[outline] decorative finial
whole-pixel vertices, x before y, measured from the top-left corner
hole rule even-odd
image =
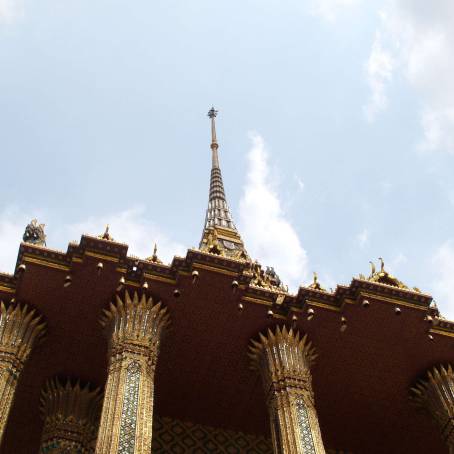
[[[109,226],[107,223],[105,230],[103,234],[98,237],[101,239],[103,239],[109,241],[114,241],[114,240],[110,234],[109,231]]]
[[[23,242],[29,243],[40,246],[46,246],[46,236],[44,230],[45,224],[38,224],[37,219],[33,219],[26,227],[23,237]]]
[[[371,276],[372,276],[376,273],[376,269],[375,264],[371,261],[369,261],[369,262],[371,266]]]
[[[402,282],[385,270],[385,266],[383,258],[379,256],[378,260],[380,261],[380,271],[377,273],[375,265],[371,260],[370,263],[372,268],[371,275],[366,279],[371,282],[393,286],[402,289],[408,289],[408,287]]]
[[[317,290],[320,290],[325,291],[325,289],[321,287],[320,283],[318,281],[318,276],[317,272],[314,271],[313,274],[313,281],[309,286],[309,288]]]
[[[383,258],[379,257],[378,260],[380,260],[381,266],[381,272],[385,272],[384,266],[384,262]]]
[[[155,243],[154,245],[153,254],[152,256],[147,258],[146,260],[155,263],[162,264],[162,261],[158,258],[157,253],[157,244]]]
[[[211,147],[213,154],[212,159],[212,163],[213,167],[219,167],[219,164],[217,152],[218,146],[216,134],[215,119],[218,113],[218,111],[213,107],[208,111],[208,116],[211,120],[211,132],[212,138],[211,143]]]
[[[208,117],[211,119],[215,118],[217,116],[218,112],[213,106],[209,111],[208,113]]]

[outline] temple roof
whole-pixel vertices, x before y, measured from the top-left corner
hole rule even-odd
[[[21,243],[15,275],[0,274],[0,300],[29,303],[43,315],[49,326],[46,338],[33,352],[21,375],[0,453],[27,454],[38,450],[43,423],[38,414],[42,383],[54,375],[75,377],[102,387],[106,379],[108,346],[99,324],[99,317],[119,291],[143,292],[167,306],[172,318],[172,332],[164,339],[156,372],[156,415],[256,435],[269,434],[265,397],[257,375],[251,371],[247,350],[251,337],[277,325],[295,329],[308,335],[319,353],[313,372],[313,383],[321,429],[327,445],[339,447],[354,453],[443,453],[443,445],[436,429],[425,417],[414,410],[408,396],[408,389],[424,371],[436,364],[454,363],[454,323],[439,318],[430,296],[413,290],[365,279],[353,279],[349,285],[339,286],[332,292],[323,291],[316,285],[300,288],[297,294],[289,294],[275,289],[266,273],[254,262],[191,249],[182,257],[175,257],[170,265],[129,256],[127,244],[84,234],[78,242],[69,244],[67,252],[60,252],[28,242]],[[412,437],[403,437],[410,427]]]

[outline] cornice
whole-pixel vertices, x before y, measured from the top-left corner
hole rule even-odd
[[[125,285],[138,288],[146,281],[157,281],[176,286],[180,276],[187,277],[194,271],[215,273],[231,279],[240,292],[240,300],[251,304],[269,305],[275,317],[286,317],[292,312],[303,312],[308,308],[314,306],[324,310],[343,312],[346,303],[358,304],[365,299],[390,304],[399,305],[426,312],[434,318],[433,328],[441,333],[454,333],[454,322],[437,318],[438,312],[431,307],[432,296],[417,291],[356,278],[348,285],[338,285],[333,292],[301,286],[296,294],[290,294],[277,288],[269,288],[254,286],[252,282],[253,275],[250,271],[250,263],[244,260],[203,252],[196,249],[189,249],[184,257],[174,257],[170,265],[155,262],[127,255],[128,245],[87,235],[83,235],[79,243],[74,242],[70,243],[66,253],[27,243],[20,243],[17,265],[22,263],[48,267],[69,274],[73,266],[79,266],[87,260],[96,260],[115,265],[116,272],[125,277]],[[17,270],[14,276],[0,272],[0,291],[14,294],[18,277]]]

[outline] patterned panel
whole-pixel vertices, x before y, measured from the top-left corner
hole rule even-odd
[[[173,420],[169,418],[162,418],[156,417],[153,424],[153,445],[152,450],[153,454],[182,454],[186,453],[201,454],[217,453],[218,454],[273,454],[272,446],[270,441],[264,437],[242,434],[244,433],[216,429],[211,427]]]
[[[121,418],[118,454],[134,454],[134,450],[136,434],[137,415],[139,395],[140,375],[140,366],[137,362],[133,362],[127,367],[125,386],[125,394],[122,411]]]
[[[62,443],[58,441],[51,441],[41,448],[40,452],[43,454],[83,454],[83,448],[78,443],[76,444],[68,442],[66,443]]]
[[[297,415],[303,450],[304,454],[316,454],[316,451],[313,438],[306,406],[303,401],[299,401],[296,406]]]

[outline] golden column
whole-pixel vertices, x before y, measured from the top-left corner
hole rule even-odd
[[[54,454],[65,452],[88,454],[94,453],[94,447],[93,440],[96,440],[102,403],[102,396],[99,389],[90,390],[89,385],[81,387],[79,382],[72,384],[68,379],[64,385],[57,378],[47,381],[42,391],[41,408],[44,419],[44,425],[40,453]]]
[[[160,303],[153,305],[153,300],[144,295],[140,297],[135,292],[132,299],[126,290],[124,300],[117,296],[115,304],[111,303],[109,310],[106,310],[101,321],[109,337],[109,367],[99,433],[96,448],[96,454],[109,454],[113,453],[130,454],[147,454],[151,453],[154,386],[154,375],[162,333],[170,321],[166,308],[162,308]]]
[[[429,412],[439,427],[442,437],[449,448],[451,454],[454,454],[454,372],[452,366],[448,365],[447,367],[442,366],[434,368],[427,372],[426,378],[419,381],[416,384],[411,390],[413,399],[416,404]]]
[[[260,334],[260,341],[251,340],[250,353],[253,368],[260,371],[268,404],[274,451],[277,454],[325,454],[313,397],[310,368],[316,356],[310,342],[307,342],[307,337],[300,338],[300,333],[284,328],[277,327],[274,334],[269,328],[266,336]]]
[[[0,304],[0,442],[3,436],[8,416],[14,397],[15,391],[19,377],[26,361],[31,353],[33,346],[37,343],[44,333],[45,323],[40,323],[41,317],[36,315],[35,310],[31,310],[25,305],[12,303],[7,306],[2,302]]]

